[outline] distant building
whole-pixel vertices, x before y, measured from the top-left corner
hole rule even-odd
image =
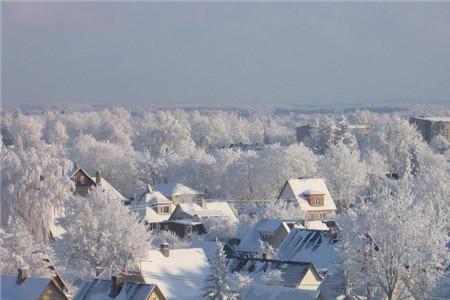
[[[319,178],[304,179],[298,178],[300,179],[289,179],[283,187],[278,199],[288,203],[292,203],[300,208],[301,211],[304,212],[307,217],[315,219],[323,219],[336,214],[336,207],[334,202],[323,179]]]
[[[433,138],[438,135],[442,135],[445,138],[450,142],[450,117],[411,117],[409,121],[410,123],[415,125],[418,130],[422,135],[425,141],[430,143]]]
[[[60,300],[67,300],[68,298],[60,287],[60,283],[53,278],[43,277],[30,277],[28,269],[19,269],[18,272],[17,277],[13,276],[3,275],[0,276],[0,299],[15,300],[21,300],[25,299],[34,300],[45,300],[49,299]]]
[[[301,126],[296,128],[296,138],[298,143],[302,142],[305,138],[307,138],[311,137],[314,133],[318,131],[318,126],[307,124],[308,125]]]

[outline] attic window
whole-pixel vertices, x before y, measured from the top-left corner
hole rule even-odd
[[[85,184],[86,182],[86,176],[85,175],[81,175],[80,178],[80,182],[81,184]]]
[[[317,197],[315,199],[315,205],[321,205],[321,198]]]

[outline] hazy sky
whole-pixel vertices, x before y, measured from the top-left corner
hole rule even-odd
[[[4,104],[10,105],[27,103],[164,104],[280,104],[359,102],[398,99],[450,101],[450,3],[171,3],[154,2],[76,3],[2,3],[2,99]]]

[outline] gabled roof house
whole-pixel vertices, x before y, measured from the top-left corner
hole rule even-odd
[[[126,202],[129,200],[124,196],[111,185],[106,179],[102,177],[100,171],[96,171],[95,177],[91,177],[83,168],[76,168],[70,177],[75,183],[75,189],[74,193],[81,196],[86,196],[90,189],[95,188],[93,187],[98,187],[105,191],[108,191],[122,201]]]
[[[321,178],[312,178],[310,179],[290,179],[286,182],[281,191],[278,200],[284,201],[288,203],[291,203],[300,208],[301,211],[304,212],[307,217],[315,219],[323,219],[336,214],[336,206],[329,192],[324,180]]]

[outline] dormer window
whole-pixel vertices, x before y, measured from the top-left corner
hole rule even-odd
[[[162,214],[169,214],[170,212],[170,207],[167,205],[163,205],[165,206],[160,206],[159,208],[159,212]]]
[[[314,204],[317,206],[321,205],[321,199],[318,197],[316,197],[314,201]]]

